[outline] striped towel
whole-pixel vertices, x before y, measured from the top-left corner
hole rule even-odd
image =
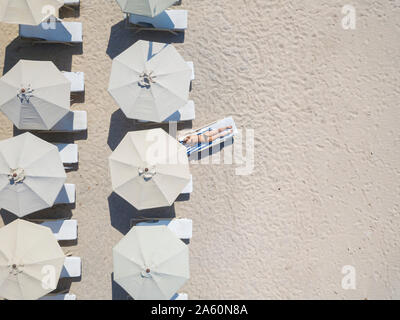
[[[198,144],[194,146],[190,145],[186,145],[182,140],[181,142],[187,149],[187,154],[188,156],[195,152],[201,151],[202,149],[211,145],[217,141],[218,140],[216,140],[212,142],[202,143],[198,143]],[[210,131],[214,130],[213,128],[209,127],[207,128],[205,128],[199,131],[196,135],[201,135],[208,131]],[[219,139],[223,139],[225,140],[229,138],[234,136],[234,134],[233,133],[222,137],[217,138]]]

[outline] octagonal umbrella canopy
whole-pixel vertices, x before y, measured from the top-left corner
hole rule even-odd
[[[123,12],[128,13],[151,17],[155,17],[161,13],[166,9],[174,4],[178,0],[116,0],[120,6]]]
[[[0,229],[0,297],[10,300],[36,300],[55,289],[59,279],[64,262],[65,256],[55,237],[49,228],[45,227],[22,220],[17,220]]]
[[[71,84],[67,78],[62,74],[52,62],[48,61],[38,61],[20,60],[11,70],[0,79],[0,109],[14,124],[18,129],[25,130],[49,130],[66,115],[70,112],[70,96]]]
[[[189,264],[189,251],[187,246],[171,231],[165,226],[143,227],[133,227],[129,233],[114,247],[113,252],[114,274],[114,280],[130,294],[135,300],[167,300],[171,299],[190,277]]]
[[[0,141],[0,207],[11,212],[20,217],[53,206],[55,201],[63,186],[66,179],[66,175],[62,161],[57,147],[29,133],[26,133],[10,139]]]
[[[0,21],[2,22],[18,24],[38,25],[42,22],[47,19],[51,16],[58,17],[59,10],[64,4],[64,0],[0,0]]]
[[[128,118],[149,121],[162,122],[172,114],[184,106],[188,101],[191,77],[191,69],[172,45],[151,42],[140,40],[118,56],[113,61],[111,75],[108,90],[117,103]]]
[[[116,149],[109,158],[109,162],[111,173],[113,190],[123,198],[134,206],[139,210],[161,207],[171,206],[176,199],[190,181],[190,173],[188,159],[186,153],[186,148],[161,129],[156,129],[133,132],[127,134]]]

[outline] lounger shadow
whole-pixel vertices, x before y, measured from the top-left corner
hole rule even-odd
[[[56,65],[59,70],[71,71],[72,65],[72,55],[80,55],[83,53],[82,46],[65,46],[61,44],[55,44],[50,47],[48,46],[39,46],[32,50],[32,46],[18,37],[9,44],[7,45],[5,53],[3,74],[7,73],[19,60],[23,59],[27,60],[52,61]]]
[[[149,26],[150,28],[152,27],[156,29],[158,28],[157,25],[162,25],[162,28],[166,30],[166,31],[173,30],[175,29],[175,25],[174,23],[168,14],[164,11],[158,15],[154,18],[142,17],[138,15],[132,15],[128,18],[130,23],[133,23],[130,21],[134,20],[137,21],[135,24],[139,25],[139,28],[143,26],[144,27]],[[153,23],[151,22],[149,21],[153,21]],[[141,20],[142,18],[143,22]]]
[[[175,35],[168,33],[156,31],[144,31],[137,33],[133,30],[125,28],[126,22],[126,18],[111,27],[110,36],[107,49],[107,54],[112,60],[121,53],[140,40],[144,40],[157,42],[164,43],[183,43],[185,38],[185,33],[179,33]]]
[[[145,210],[138,210],[125,200],[117,194],[114,191],[108,198],[109,209],[111,224],[113,227],[125,235],[130,231],[131,227],[132,221],[141,221],[145,218],[171,218],[171,219],[176,217],[175,208],[174,206],[157,208]]]

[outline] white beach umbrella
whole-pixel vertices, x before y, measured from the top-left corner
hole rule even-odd
[[[29,133],[26,133],[10,139],[0,141],[0,207],[9,211],[20,217],[27,215],[36,211],[51,207],[54,203],[63,186],[66,179],[66,175],[60,155],[57,147]]]
[[[65,256],[55,237],[49,228],[45,227],[22,220],[17,220],[0,229],[0,297],[10,300],[36,300],[55,289],[59,279],[64,262]]]
[[[167,300],[171,299],[190,277],[189,264],[189,251],[187,246],[171,231],[165,226],[156,226],[152,227],[133,227],[130,231],[113,249],[114,276],[114,280],[130,294],[135,300]]]
[[[191,69],[172,45],[151,42],[140,40],[118,56],[113,61],[111,75],[108,90],[122,110],[128,118],[148,121],[161,122],[186,104],[188,100],[191,77]]]
[[[15,125],[18,129],[25,130],[49,130],[67,114],[70,112],[70,92],[71,84],[52,62],[46,61],[38,61],[20,60],[11,70],[0,79],[0,109]]]
[[[163,12],[163,11],[178,1],[176,0],[116,0],[120,6],[123,12],[128,13],[151,17],[154,17]]]
[[[109,159],[113,190],[123,198],[134,206],[139,210],[168,206],[172,205],[175,200],[190,181],[190,173],[188,159],[186,153],[186,148],[180,144],[159,127],[158,129],[131,132],[126,135]]]
[[[0,0],[0,21],[2,22],[18,24],[38,25],[42,22],[47,19],[51,16],[58,17],[58,13],[60,8],[64,5],[64,0]]]

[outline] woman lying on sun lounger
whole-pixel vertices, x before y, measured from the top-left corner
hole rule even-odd
[[[219,129],[208,131],[205,132],[197,135],[191,135],[186,137],[183,141],[184,144],[193,146],[205,143],[210,143],[214,141],[219,138],[224,137],[229,134],[233,133],[232,126],[228,126]]]

